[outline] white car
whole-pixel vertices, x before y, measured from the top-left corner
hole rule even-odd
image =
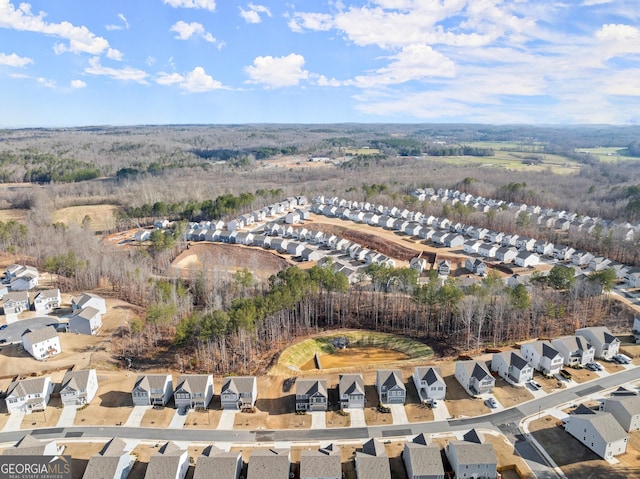
[[[541,388],[541,385],[536,381],[532,379],[532,380],[529,381],[529,385],[534,389],[537,390]]]

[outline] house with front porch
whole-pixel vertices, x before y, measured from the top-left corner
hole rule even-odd
[[[213,376],[210,374],[191,374],[179,377],[177,385],[174,392],[174,399],[176,408],[184,410],[191,409],[206,409],[213,397]]]
[[[296,381],[296,388],[295,401],[296,411],[326,411],[328,406],[328,396],[326,379],[301,379]]]
[[[576,335],[585,338],[589,344],[595,348],[595,358],[609,360],[619,353],[620,340],[611,333],[607,327],[602,326],[600,327],[593,327],[581,328],[576,330]]]
[[[61,386],[60,394],[61,400],[64,406],[79,406],[90,403],[95,396],[98,389],[98,381],[97,374],[95,369],[86,369],[82,370],[70,370],[65,373]]]
[[[565,365],[570,366],[584,366],[594,360],[595,354],[595,348],[588,344],[587,340],[583,337],[574,335],[569,335],[556,338],[551,340],[551,345],[563,356]]]
[[[456,362],[455,376],[458,381],[469,394],[473,396],[492,392],[495,385],[495,380],[486,365],[483,361],[469,360]]]
[[[549,341],[543,340],[529,342],[522,345],[520,351],[522,355],[533,368],[548,376],[558,374],[564,363],[564,357],[551,345]]]
[[[378,370],[376,373],[376,387],[378,394],[379,400],[381,404],[404,404],[406,397],[406,388],[402,376],[402,372],[399,370]]]
[[[54,389],[54,385],[49,376],[41,376],[41,377],[22,379],[16,379],[10,383],[5,395],[5,401],[8,413],[21,412],[28,413],[45,410]]]
[[[472,273],[476,275],[483,276],[485,275],[487,270],[486,263],[480,259],[476,258],[477,259],[467,258],[465,261],[465,269]]]
[[[363,409],[365,406],[365,396],[364,381],[361,374],[339,374],[338,390],[340,405],[340,409],[353,408]]]
[[[533,378],[534,369],[518,352],[512,351],[506,351],[493,354],[491,365],[491,370],[497,372],[499,376],[517,385],[523,385]]]
[[[132,399],[134,406],[166,406],[173,394],[173,382],[171,374],[148,374],[139,376],[136,381],[132,390]]]
[[[34,295],[33,306],[36,312],[45,312],[60,308],[62,303],[60,291],[58,288],[40,291]]]
[[[435,399],[438,400],[444,400],[446,393],[446,384],[442,376],[439,368],[435,367],[415,367],[414,372],[412,376],[414,384],[422,402]]]
[[[257,388],[257,378],[254,376],[235,376],[225,378],[222,385],[221,392],[221,404],[223,409],[250,410],[254,408],[258,393]]]
[[[5,315],[9,315],[18,314],[24,311],[28,311],[31,305],[28,291],[21,291],[13,292],[13,291],[5,294],[2,299],[3,303],[3,311]]]

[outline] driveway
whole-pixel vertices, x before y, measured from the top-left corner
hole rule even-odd
[[[436,408],[431,408],[434,415],[434,421],[447,421],[451,417],[445,400],[438,400]]]
[[[15,412],[10,414],[9,418],[6,423],[2,431],[3,432],[17,431],[20,430],[20,427],[25,414],[24,412]]]
[[[223,410],[218,424],[217,429],[222,430],[233,430],[236,414],[240,411],[236,410]]]
[[[404,405],[405,404],[389,404],[388,407],[390,408],[394,425],[403,424],[407,424],[409,423]]]
[[[181,411],[180,409],[176,409],[172,419],[168,427],[170,429],[182,429],[186,421],[188,414],[188,410]]]
[[[364,413],[364,409],[354,408],[345,408],[344,411],[350,413],[351,427],[366,427],[366,423]]]
[[[312,418],[311,429],[326,429],[326,411],[312,411],[307,414],[310,414]]]
[[[139,427],[143,418],[144,414],[152,407],[150,406],[134,406],[133,409],[123,427]]]
[[[8,324],[6,328],[0,331],[0,340],[4,339],[8,343],[20,343],[22,339],[21,337],[25,330],[29,329],[33,330],[42,328],[48,325],[58,325],[60,322],[57,317],[49,316],[37,316],[37,317],[19,320]]]
[[[75,415],[76,417],[77,410],[79,406],[73,405],[64,406],[62,412],[56,425],[56,427],[70,427],[74,425]]]

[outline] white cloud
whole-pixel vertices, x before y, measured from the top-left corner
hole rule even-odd
[[[591,6],[608,4],[613,2],[615,0],[585,0],[582,2],[582,6]]]
[[[81,80],[73,80],[70,82],[70,86],[75,89],[81,89],[86,87],[87,86],[86,82],[85,82]]]
[[[0,27],[23,31],[36,32],[68,40],[68,44],[57,44],[53,49],[58,54],[63,52],[86,53],[97,55],[108,49],[109,45],[107,40],[94,34],[86,26],[76,26],[67,21],[56,23],[49,23],[44,20],[46,13],[40,12],[36,15],[31,12],[31,5],[27,3],[21,3],[17,8],[7,0],[0,0]]]
[[[302,80],[309,78],[309,72],[302,69],[305,62],[304,56],[292,53],[282,57],[262,56],[255,58],[252,65],[245,67],[245,70],[250,78],[249,83],[263,84],[271,88],[276,88],[296,85]]]
[[[128,81],[133,81],[142,84],[147,84],[146,79],[149,75],[144,71],[130,67],[126,67],[118,69],[102,66],[99,57],[92,57],[89,61],[89,66],[84,69],[85,73],[102,76],[106,76],[117,80]]]
[[[0,65],[4,65],[14,67],[23,67],[29,64],[33,63],[33,60],[27,57],[21,57],[14,53],[8,55],[4,53],[0,53]]]
[[[150,56],[149,55],[145,61],[145,62],[147,66],[152,66],[154,65],[156,61],[155,57]]]
[[[163,0],[163,3],[167,4],[175,8],[184,8],[205,9],[210,11],[214,11],[216,7],[216,3],[215,0]]]
[[[260,23],[262,20],[260,13],[265,14],[269,17],[272,17],[270,10],[266,7],[262,5],[258,5],[251,3],[248,4],[248,9],[246,10],[240,7],[240,14],[247,23],[254,24]]]
[[[117,30],[121,30],[125,29],[128,30],[130,26],[127,19],[126,18],[123,13],[118,13],[118,18],[122,21],[122,25],[111,24],[105,26],[106,30],[111,31]]]
[[[203,25],[197,22],[187,23],[183,21],[178,21],[171,27],[169,31],[178,33],[175,39],[182,40],[187,40],[194,35],[196,35],[202,38],[206,41],[211,43],[215,43],[216,41],[215,37],[204,29]]]
[[[56,83],[54,80],[48,79],[41,77],[37,78],[37,82],[45,87],[50,88],[56,88]]]
[[[298,13],[295,17],[288,22],[288,25],[291,30],[297,32],[301,32],[305,29],[316,31],[327,31],[333,28],[333,18],[331,15],[323,13]]]
[[[110,48],[109,48],[106,55],[109,59],[117,61],[121,61],[123,56],[122,52],[116,49]]]
[[[211,76],[206,73],[203,67],[198,66],[184,76],[177,73],[169,73],[161,72],[157,75],[156,80],[157,83],[163,85],[171,85],[178,84],[182,90],[192,93],[201,93],[213,90],[224,88],[221,82],[217,81]]]

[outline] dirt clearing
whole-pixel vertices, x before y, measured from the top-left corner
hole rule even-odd
[[[100,232],[113,230],[115,227],[115,214],[118,209],[116,205],[107,204],[105,205],[87,205],[75,206],[59,209],[53,213],[53,221],[68,224],[75,224],[82,225],[85,218],[88,218],[88,227],[93,231]]]

